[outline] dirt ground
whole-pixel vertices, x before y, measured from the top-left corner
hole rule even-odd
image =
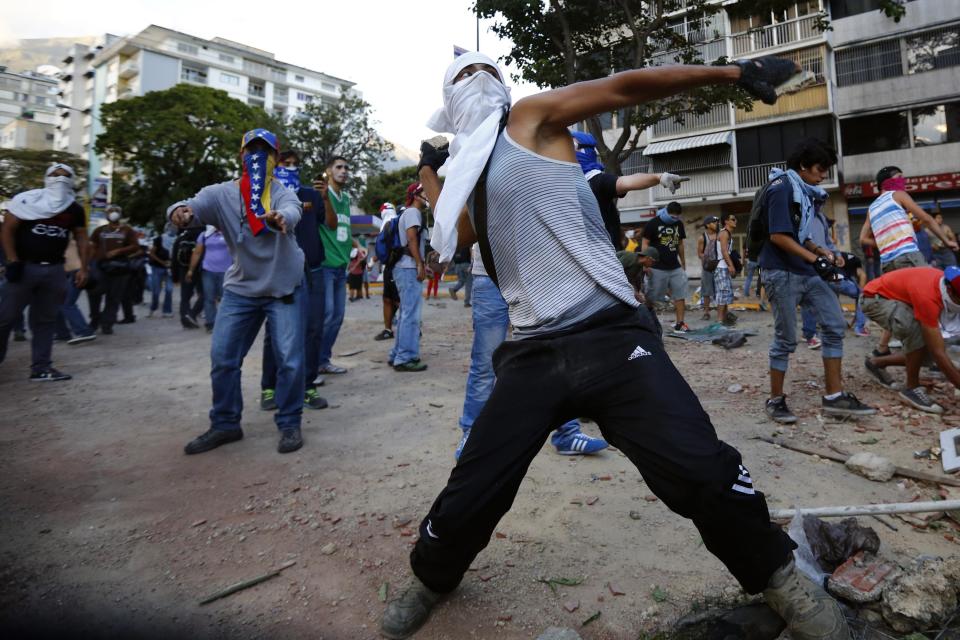
[[[425,306],[422,356],[431,368],[424,374],[397,374],[384,364],[391,343],[371,340],[381,327],[379,298],[350,303],[333,359],[351,370],[344,376],[328,376],[323,392],[331,408],[304,412],[304,449],[289,455],[276,454],[277,433],[270,414],[258,409],[260,342],[247,358],[243,383],[247,406],[242,441],[199,456],[184,456],[183,444],[206,429],[210,398],[208,334],[183,330],[175,320],[146,319],[146,307],[138,307],[139,321],[82,346],[55,345],[55,365],[75,376],[63,384],[28,383],[29,343],[14,343],[0,374],[0,450],[4,466],[0,479],[0,629],[5,637],[375,638],[384,603],[404,584],[418,523],[452,468],[471,341],[470,314],[461,304],[444,297]],[[633,639],[665,626],[698,601],[737,595],[738,586],[701,543],[693,526],[658,503],[624,455],[612,449],[592,457],[561,457],[547,444],[532,466],[513,508],[458,590],[433,616],[417,638],[532,638],[549,626],[572,627],[586,639]],[[876,451],[900,465],[937,473],[941,463],[914,459],[913,452],[937,445],[937,432],[960,419],[953,393],[934,388],[934,397],[950,408],[944,421],[900,406],[894,394],[870,383],[862,368],[863,357],[875,341],[847,334],[844,383],[864,401],[882,406],[883,415],[856,423],[824,422],[819,413],[820,353],[799,347],[788,377],[790,405],[801,419],[795,427],[778,428],[763,417],[770,315],[743,311],[741,325],[761,333],[736,351],[667,338],[668,350],[701,399],[722,438],[737,447],[772,508],[908,501],[933,495],[934,488],[899,479],[879,484],[849,473],[842,465],[779,448],[751,438],[776,434],[804,446]],[[901,520],[886,519],[897,531],[866,517],[882,539],[882,553],[897,559],[958,553],[950,528],[917,530]],[[203,607],[197,602],[227,585],[263,574],[291,559],[297,562],[274,579]],[[580,579],[580,585],[551,588],[538,579]],[[745,390],[730,394],[734,382]]]

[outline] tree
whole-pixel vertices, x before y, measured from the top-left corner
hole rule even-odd
[[[123,206],[126,214],[135,223],[162,223],[166,207],[177,200],[192,196],[203,187],[230,179],[238,174],[240,142],[244,131],[263,126],[282,135],[282,125],[263,111],[230,97],[226,92],[187,84],[179,84],[167,90],[150,92],[142,96],[103,105],[100,118],[105,130],[96,140],[96,153],[113,158],[117,168],[114,175],[114,201]]]
[[[87,161],[69,153],[51,150],[5,149],[0,149],[0,199],[5,200],[20,192],[44,187],[44,174],[50,165],[56,163],[66,164],[75,170],[78,185],[86,180]]]
[[[513,41],[513,47],[504,60],[517,65],[521,71],[517,77],[543,88],[555,88],[581,81],[605,77],[616,71],[673,63],[703,64],[707,43],[720,37],[711,20],[725,9],[719,3],[708,0],[476,0],[473,9],[478,17],[496,20],[491,28],[497,36]],[[611,146],[603,139],[600,116],[589,118],[585,125],[598,141],[598,151],[608,170],[620,176],[621,164],[636,150],[641,131],[666,118],[682,123],[685,116],[704,114],[717,104],[732,102],[736,108],[751,109],[754,102],[745,92],[733,86],[717,86],[694,90],[669,98],[626,109],[616,114],[621,133]],[[795,0],[744,0],[732,9],[749,13],[767,12],[793,4]],[[880,0],[881,10],[898,21],[903,10],[903,0]],[[820,19],[818,27],[829,28],[825,19]],[[726,64],[726,57],[719,57],[714,64]]]
[[[335,105],[316,100],[308,104],[303,111],[294,116],[287,126],[287,147],[300,153],[301,175],[304,179],[310,179],[324,171],[327,160],[336,155],[343,156],[350,162],[351,178],[347,186],[348,192],[356,198],[362,195],[365,179],[381,172],[383,162],[392,158],[393,145],[381,137],[374,128],[372,108],[364,99],[345,93]]]
[[[407,166],[391,172],[378,174],[370,177],[366,183],[366,187],[360,200],[360,204],[365,210],[376,213],[384,202],[392,202],[395,206],[404,202],[408,185],[419,180],[416,166]]]

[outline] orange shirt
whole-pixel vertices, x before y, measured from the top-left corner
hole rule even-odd
[[[869,282],[864,288],[864,295],[878,295],[884,298],[902,302],[912,307],[916,318],[922,325],[933,328],[939,327],[939,319],[944,307],[940,285],[943,275],[942,271],[929,267],[915,267],[895,270]]]

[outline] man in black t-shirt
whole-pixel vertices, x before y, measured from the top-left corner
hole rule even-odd
[[[656,217],[645,225],[643,235],[642,250],[651,247],[657,249],[659,256],[650,275],[648,289],[648,298],[654,303],[660,302],[668,289],[675,306],[676,320],[672,330],[679,332],[684,332],[690,330],[684,321],[688,281],[685,269],[685,258],[683,241],[686,237],[684,225],[680,217],[682,209],[678,202],[671,202],[664,208],[659,210]]]
[[[598,161],[595,138],[589,133],[575,131],[571,133],[575,142],[577,159],[597,200],[605,227],[616,251],[622,250],[620,215],[616,203],[617,199],[624,197],[628,192],[648,189],[658,184],[674,193],[686,179],[674,174],[668,173],[651,174],[647,173],[638,173],[626,176],[617,176],[603,172],[604,166]]]
[[[76,275],[76,286],[83,287],[88,277],[86,262],[88,240],[85,225],[85,212],[75,200],[73,187],[74,173],[68,165],[56,164],[47,169],[44,188],[20,193],[11,200],[4,218],[1,237],[4,251],[8,261],[6,267],[7,292],[0,303],[0,362],[4,361],[10,332],[16,320],[28,304],[31,308],[30,319],[32,339],[31,381],[53,381],[67,380],[72,377],[52,368],[52,348],[58,311],[65,298],[66,288],[64,264],[70,233],[74,234],[81,265]]]

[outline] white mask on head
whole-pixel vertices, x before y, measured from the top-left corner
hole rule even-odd
[[[116,211],[113,211],[109,213],[107,217],[110,222],[116,222],[120,220],[120,213]]]
[[[75,199],[73,184],[74,171],[67,165],[59,163],[49,167],[45,173],[44,182],[44,188],[32,190],[18,194],[10,201],[9,209],[14,216],[22,220],[37,220],[49,218],[65,210]],[[56,176],[52,175],[56,170],[61,170],[69,175],[63,176]]]
[[[68,176],[47,176],[44,181],[45,189],[48,193],[48,199],[53,209],[64,208],[75,200],[75,195],[72,178]]]

